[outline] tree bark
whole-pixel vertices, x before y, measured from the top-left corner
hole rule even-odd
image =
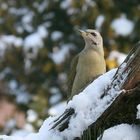
[[[111,104],[93,124],[89,126],[89,128],[85,131],[84,132],[82,137],[80,138],[75,138],[75,140],[81,139],[84,140],[95,140],[102,134],[104,130],[115,125],[122,123],[127,123],[131,124],[133,123],[137,124],[140,123],[140,121],[136,119],[136,114],[137,110],[136,107],[140,102],[140,41],[139,43],[135,45],[128,55],[124,62],[121,64],[116,73],[111,83],[108,87],[108,88],[104,90],[104,94],[99,98],[103,98],[113,90],[111,89],[116,89],[119,93],[121,90],[121,92],[118,97],[116,97],[114,101]],[[72,108],[67,110],[55,121],[53,126],[52,129],[56,129],[60,131],[60,132],[68,128],[68,124],[70,119],[75,113],[74,109]]]

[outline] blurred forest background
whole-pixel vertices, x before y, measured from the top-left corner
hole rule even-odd
[[[50,115],[54,115],[61,112],[60,110],[65,106],[67,98],[67,76],[69,71],[71,60],[84,46],[84,42],[81,36],[77,32],[78,29],[85,29],[90,28],[99,30],[104,40],[104,44],[105,56],[108,70],[118,66],[125,58],[128,52],[134,44],[138,42],[140,38],[140,0],[61,0],[0,0],[0,133],[11,134],[15,135],[18,133],[22,135],[26,135],[29,132],[38,130],[44,119]]]

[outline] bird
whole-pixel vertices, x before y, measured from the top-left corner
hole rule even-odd
[[[104,56],[103,44],[103,40],[101,34],[96,30],[92,29],[88,29],[86,30],[79,30],[80,33],[84,40],[85,44],[85,45],[82,51],[74,57],[71,63],[70,74],[69,72],[68,83],[68,92],[70,95],[69,99],[70,99],[75,95],[77,94],[87,86],[87,85],[98,77],[106,72],[106,66]]]

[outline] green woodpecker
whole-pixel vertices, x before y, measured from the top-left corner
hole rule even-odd
[[[100,75],[106,72],[106,66],[104,56],[103,44],[103,40],[102,37],[98,31],[90,29],[89,29],[85,31],[79,30],[81,35],[83,38],[85,42],[85,46],[83,50],[78,54],[76,55],[72,61],[71,66],[71,68],[68,80],[68,92],[70,92],[72,97],[77,94],[83,89],[92,81],[98,77]]]

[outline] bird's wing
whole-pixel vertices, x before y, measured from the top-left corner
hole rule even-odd
[[[76,69],[79,57],[79,55],[76,55],[73,59],[71,63],[71,67],[70,70],[68,77],[68,84],[67,82],[68,86],[68,97],[70,97],[72,89],[73,84],[75,77],[76,73]]]

